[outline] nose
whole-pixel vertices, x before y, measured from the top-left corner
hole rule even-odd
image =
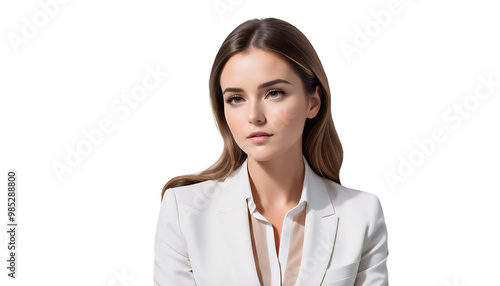
[[[250,104],[248,117],[249,123],[256,125],[260,125],[265,123],[266,119],[263,108],[261,105],[261,103],[257,101],[254,101]]]

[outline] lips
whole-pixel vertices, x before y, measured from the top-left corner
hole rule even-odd
[[[250,134],[247,138],[258,137],[264,136],[269,137],[273,135],[265,132],[258,131],[260,132],[254,132]]]
[[[254,132],[249,135],[248,138],[252,143],[260,145],[265,144],[268,142],[273,135],[265,132],[260,132],[260,131],[258,132]]]

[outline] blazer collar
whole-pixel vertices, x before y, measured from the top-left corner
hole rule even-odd
[[[318,212],[319,215],[323,217],[335,214],[335,210],[323,182],[323,178],[316,174],[307,161],[304,155],[302,155],[305,168],[303,188],[300,201],[305,200],[310,208]],[[220,212],[227,213],[232,211],[236,207],[235,200],[246,202],[246,199],[252,195],[248,174],[248,157],[238,169],[228,176],[222,184],[226,192],[221,193],[221,198],[217,207]]]

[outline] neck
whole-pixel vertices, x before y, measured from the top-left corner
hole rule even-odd
[[[253,196],[256,204],[258,208],[281,208],[287,206],[298,204],[301,196],[305,170],[302,154],[301,152],[292,155],[288,154],[266,161],[256,161],[248,158],[248,173]]]

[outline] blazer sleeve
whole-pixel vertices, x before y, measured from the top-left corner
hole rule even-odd
[[[386,262],[388,256],[387,233],[383,211],[379,200],[374,194],[371,201],[367,205],[368,212],[370,215],[369,224],[367,230],[367,236],[364,243],[362,254],[355,283],[355,286],[388,286],[388,274]]]
[[[154,254],[154,285],[158,286],[181,285],[179,286],[190,285],[196,285],[193,275],[188,255],[186,243],[182,233],[177,201],[174,190],[170,189],[165,192],[161,204],[155,237]]]

